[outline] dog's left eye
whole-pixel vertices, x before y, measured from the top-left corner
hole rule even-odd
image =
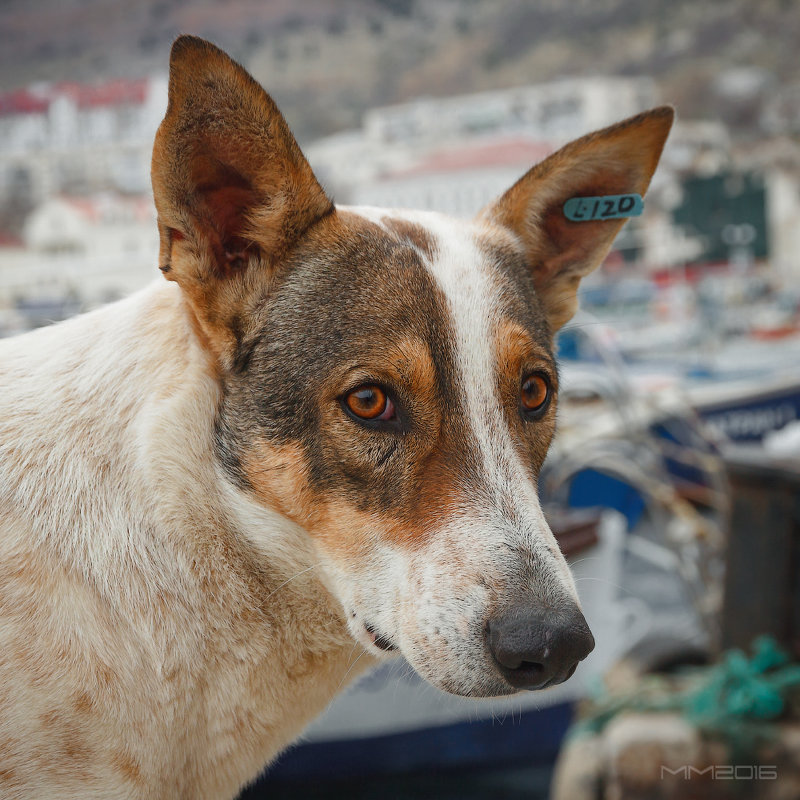
[[[520,405],[523,416],[529,419],[534,419],[544,414],[550,404],[551,396],[551,389],[549,379],[542,372],[535,372],[526,376],[522,382],[520,392]]]
[[[361,420],[370,421],[390,421],[396,419],[396,413],[394,404],[388,394],[380,387],[376,385],[362,385],[348,392],[343,399],[346,409],[354,416]]]

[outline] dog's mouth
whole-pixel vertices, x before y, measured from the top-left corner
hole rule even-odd
[[[393,643],[390,638],[376,630],[371,624],[365,622],[364,627],[366,632],[370,640],[375,646],[381,650],[389,652],[397,650],[397,648]]]

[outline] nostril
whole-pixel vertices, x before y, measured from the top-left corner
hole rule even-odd
[[[541,663],[532,661],[523,660],[517,668],[513,670],[518,676],[526,675],[532,677],[542,676],[545,672],[545,665]]]
[[[536,667],[543,668],[542,664],[536,661],[526,659],[524,651],[517,647],[514,641],[505,641],[502,635],[496,630],[489,635],[489,644],[492,654],[499,665],[507,670],[516,671],[523,669],[530,669]]]

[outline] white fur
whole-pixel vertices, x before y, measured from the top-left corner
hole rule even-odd
[[[161,282],[124,301],[62,324],[0,343],[0,715],[0,797],[201,798],[232,797],[325,706],[359,656],[335,604],[314,575],[315,563],[307,534],[274,512],[258,507],[220,478],[212,450],[213,422],[220,384],[190,328],[177,286]]]

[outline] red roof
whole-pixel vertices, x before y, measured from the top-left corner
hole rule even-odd
[[[152,199],[147,196],[101,195],[86,197],[59,195],[58,199],[73,209],[90,222],[98,222],[110,216],[117,219],[123,218],[128,221],[133,220],[147,222],[155,218],[155,211]]]
[[[118,79],[99,84],[82,84],[70,82],[64,82],[56,85],[55,90],[57,94],[67,95],[82,109],[109,106],[128,105],[132,104],[139,105],[143,103],[146,97],[147,81],[143,79]]]
[[[6,232],[0,231],[0,247],[19,247],[23,245],[23,241],[21,237],[15,234]]]
[[[141,105],[145,101],[147,93],[147,79],[118,79],[99,84],[82,84],[74,82],[63,82],[36,89],[29,88],[0,93],[0,116],[19,114],[42,113],[47,112],[52,102],[60,96],[67,96],[81,109],[127,105]]]
[[[555,149],[550,143],[521,138],[499,139],[487,142],[437,151],[427,156],[409,168],[393,172],[389,177],[405,177],[435,173],[442,173],[507,166],[532,166],[551,154]]]
[[[50,103],[50,97],[43,93],[38,93],[28,89],[20,89],[0,94],[0,115],[39,113],[43,113],[48,110]]]

